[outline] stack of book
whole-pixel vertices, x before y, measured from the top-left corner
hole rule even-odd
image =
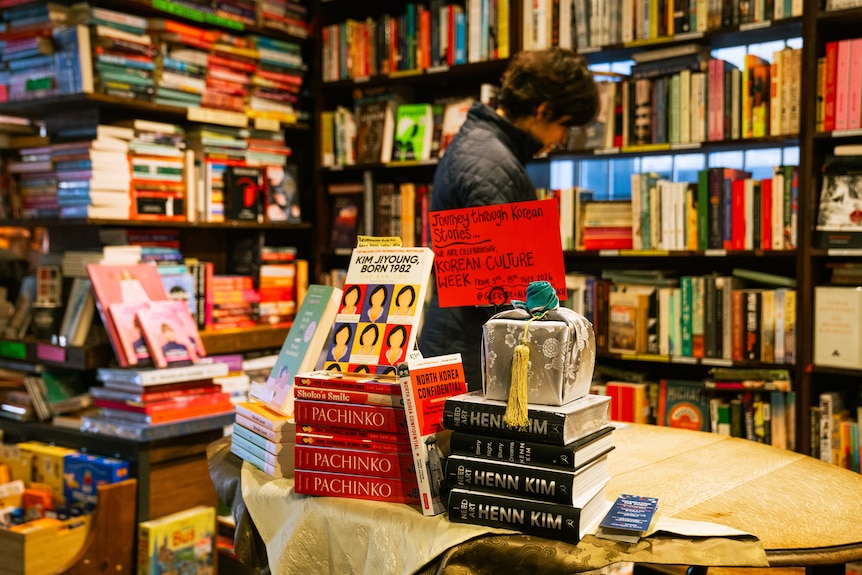
[[[8,97],[10,101],[35,99],[58,94],[55,60],[56,47],[52,38],[55,27],[66,25],[70,8],[54,3],[41,3],[6,8],[2,11],[3,39],[3,58],[4,70],[8,70]]]
[[[189,147],[194,153],[195,164],[201,166],[202,176],[202,185],[197,196],[196,213],[199,221],[217,222],[225,220],[224,192],[225,174],[230,166],[246,166],[248,144],[245,137],[246,131],[240,128],[209,125],[204,128],[190,129],[187,134]]]
[[[296,249],[289,247],[284,249],[264,246],[261,251],[259,273],[259,323],[266,325],[287,325],[292,319],[295,314],[297,305],[296,292]]]
[[[301,39],[307,38],[309,33],[308,8],[303,4],[289,0],[264,0],[258,3],[260,26],[266,29],[276,30]]]
[[[207,285],[208,294],[212,294],[211,303],[206,328],[216,330],[223,329],[250,328],[256,326],[258,321],[260,296],[254,286],[253,277],[246,275],[213,275]]]
[[[177,124],[136,119],[124,123],[133,130],[133,137],[129,143],[132,178],[131,177],[132,216],[136,219],[150,219],[168,221],[187,220],[186,203],[188,199],[187,189],[194,185],[193,165],[191,152],[186,152],[185,130]]]
[[[131,203],[129,195],[130,172],[128,168],[128,157],[129,143],[134,134],[131,128],[101,124],[93,126],[88,139],[76,138],[70,141],[58,141],[50,146],[57,184],[57,197],[60,218],[81,218],[92,217],[110,219],[127,219],[130,213]],[[58,136],[57,140],[64,139]]]
[[[147,33],[148,23],[147,18],[100,8],[94,8],[84,5],[88,13],[81,19],[89,25],[94,46],[93,57],[93,65],[97,73],[97,87],[99,91],[114,96],[147,101],[152,100],[155,89],[154,71],[155,67],[154,56],[157,50],[152,37]]]
[[[56,178],[53,171],[52,156],[52,148],[49,144],[18,148],[18,158],[9,158],[6,162],[7,171],[16,183],[20,196],[20,206],[13,206],[13,212],[20,210],[20,215],[24,217],[56,217],[58,210],[58,198]]]
[[[448,502],[449,521],[513,529],[536,535],[573,542],[579,541],[607,512],[605,488],[610,478],[607,463],[607,455],[613,448],[609,411],[610,397],[590,394],[560,406],[528,404],[528,427],[520,431],[503,423],[507,402],[485,398],[480,390],[446,399],[443,416],[444,427],[453,430],[451,438],[452,455],[446,460],[446,482],[451,489]]]
[[[157,82],[155,99],[157,103],[182,107],[196,107],[200,106],[206,87],[206,76],[209,51],[214,43],[217,33],[211,30],[205,30],[188,24],[166,19],[150,18],[148,30],[162,45],[156,60],[157,66],[156,78]]]
[[[298,374],[294,382],[295,404],[294,415],[297,427],[295,491],[303,494],[418,504],[420,498],[400,384],[395,377],[364,377],[323,371]]]
[[[201,102],[201,107],[237,112],[245,114],[247,97],[249,93],[250,80],[257,67],[258,53],[251,38],[220,34],[213,45],[208,57],[206,89]]]
[[[262,403],[253,400],[236,403],[236,416],[231,437],[231,452],[273,477],[294,477],[294,461],[296,442],[296,426],[293,419],[268,407]]]
[[[161,369],[147,368],[134,369],[114,368],[99,368],[96,375],[102,386],[94,386],[90,389],[98,414],[87,418],[87,427],[128,428],[139,432],[148,427],[158,427],[186,423],[202,418],[233,416],[234,406],[229,397],[213,379],[228,374],[228,365],[221,363],[200,363],[196,365]]]
[[[248,100],[248,113],[253,117],[269,118],[280,122],[295,123],[297,118],[294,106],[298,101],[303,82],[303,76],[307,66],[303,62],[301,46],[296,43],[259,36],[252,36],[259,58],[251,79],[251,89]]]

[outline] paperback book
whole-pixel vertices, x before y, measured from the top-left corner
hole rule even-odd
[[[648,533],[657,511],[658,499],[653,497],[648,497],[626,494],[621,494],[615,501],[606,515],[601,521],[597,530],[596,537],[611,539],[631,543],[635,543]]]
[[[467,392],[467,386],[460,353],[428,358],[417,357],[411,354],[398,370],[403,395],[412,452],[421,499],[421,505],[424,515],[435,515],[445,512],[445,502],[442,496],[444,479],[442,444],[450,433],[443,428],[442,421],[443,406],[447,398]]]
[[[153,302],[138,310],[136,316],[154,364],[160,368],[185,365],[196,363],[205,352],[196,324],[186,304],[180,301],[170,300],[166,301]]]
[[[128,390],[128,385],[138,386],[142,388],[164,384],[196,381],[211,380],[212,378],[226,376],[229,370],[228,365],[220,362],[200,363],[194,365],[159,369],[151,368],[143,369],[97,368],[97,379],[109,387],[115,382]]]
[[[253,383],[249,392],[249,397],[258,400],[274,410],[292,418],[294,395],[293,390],[294,380],[298,374],[311,371],[316,367],[329,335],[342,294],[340,289],[332,286],[310,285],[291,327],[280,350],[275,364],[264,384]]]
[[[357,248],[353,250],[346,274],[341,303],[334,321],[323,368],[343,372],[355,372],[361,369],[367,373],[394,373],[395,367],[406,359],[408,352],[414,348],[433,261],[433,252],[428,248],[381,247],[377,248]]]

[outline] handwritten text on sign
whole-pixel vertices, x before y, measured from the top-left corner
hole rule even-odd
[[[565,273],[561,247],[559,211],[555,200],[530,201],[433,212],[429,213],[431,236],[435,256],[434,265],[440,307],[504,304],[513,299],[524,300],[527,286],[534,281],[549,281],[554,287],[560,299],[565,299]]]

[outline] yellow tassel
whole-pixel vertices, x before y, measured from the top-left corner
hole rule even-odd
[[[513,358],[511,380],[506,411],[503,420],[509,426],[522,430],[526,428],[529,422],[528,415],[528,401],[527,378],[530,351],[528,346],[522,342],[515,347]]]

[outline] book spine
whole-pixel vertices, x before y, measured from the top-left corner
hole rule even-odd
[[[450,445],[451,453],[473,457],[479,457],[492,460],[540,466],[550,466],[555,468],[572,470],[585,462],[578,459],[577,448],[565,446],[557,446],[519,440],[483,436],[467,432],[453,432],[450,438]]]
[[[318,447],[298,443],[295,452],[295,458],[296,467],[311,471],[315,470],[320,471],[358,475],[404,479],[417,479],[412,455],[387,452],[377,452],[369,450],[357,450],[332,447]]]
[[[295,403],[295,420],[298,426],[307,424],[356,429],[373,429],[386,432],[405,432],[407,428],[405,412],[403,408],[338,403],[297,399]]]
[[[458,488],[450,492],[448,503],[448,516],[450,522],[470,524],[517,530],[529,534],[571,542],[577,542],[580,538],[580,509],[567,505],[542,502],[462,489]]]
[[[327,435],[298,432],[296,435],[296,443],[303,445],[373,451],[384,453],[401,453],[406,455],[410,455],[410,451],[406,444],[392,443],[374,440],[367,440],[341,436],[339,435]]]
[[[541,501],[564,504],[571,504],[574,497],[581,495],[575,472],[543,468],[536,466],[525,466],[456,455],[452,455],[446,461],[446,484],[451,488],[473,489],[507,495],[520,496]]]
[[[402,397],[398,395],[339,390],[333,390],[317,388],[303,387],[294,387],[294,394],[296,399],[303,399],[319,401],[329,401],[339,403],[377,405],[395,407],[404,407],[404,401]]]
[[[358,380],[328,376],[324,377],[317,377],[304,375],[295,378],[295,387],[307,387],[323,389],[378,394],[401,395],[401,388],[399,384],[395,382],[382,382],[376,381]]]
[[[329,426],[322,426],[305,424],[301,426],[301,432],[308,434],[345,438],[366,441],[377,441],[396,444],[405,446],[409,444],[409,438],[406,430],[391,433],[373,429],[359,429],[341,428]]]
[[[290,436],[282,431],[274,431],[254,422],[241,414],[236,414],[235,419],[235,423],[271,441],[278,443],[288,440]]]
[[[241,404],[236,404],[236,413],[242,415],[251,421],[272,431],[278,432],[287,427],[288,427],[288,418],[283,416],[269,418],[262,414]]]
[[[460,431],[465,431],[488,435],[498,435],[504,437],[518,437],[525,440],[534,441],[557,445],[565,445],[563,431],[566,417],[560,414],[533,410],[528,410],[529,423],[526,429],[522,431],[510,427],[502,421],[506,406],[493,404],[461,401],[457,399],[450,398],[445,401],[443,413],[443,423],[445,428]]]
[[[233,426],[233,435],[241,437],[256,446],[272,454],[277,455],[286,449],[294,450],[295,444],[293,441],[283,443],[275,442],[255,433],[241,425],[237,424]]]
[[[761,342],[761,293],[756,290],[746,290],[744,293],[744,314],[744,359],[755,361],[760,360]]]
[[[294,476],[294,488],[297,493],[312,495],[338,497],[398,503],[415,504],[419,503],[418,490],[415,480],[403,480],[388,478],[363,476],[296,469]]]

